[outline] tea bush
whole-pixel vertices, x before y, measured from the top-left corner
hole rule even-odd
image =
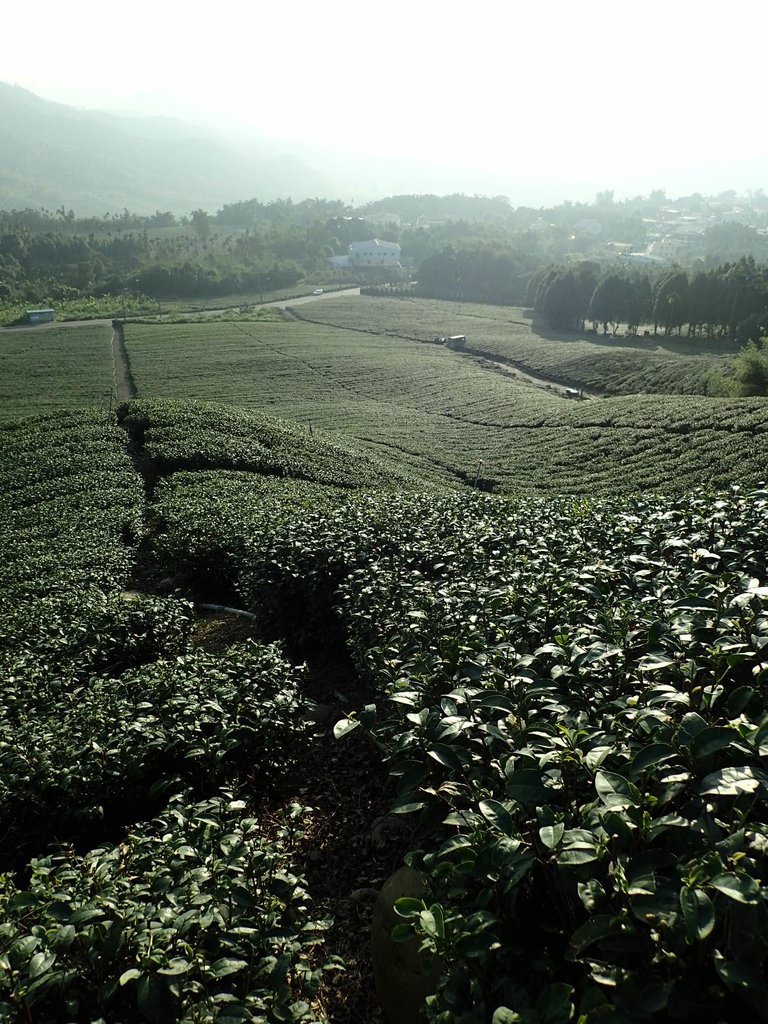
[[[32,860],[29,883],[21,887],[6,876],[0,880],[0,1021],[34,1020],[43,1024],[59,1024],[62,1020],[127,1019],[153,1022],[176,1021],[200,1024],[217,1021],[308,1022],[321,1020],[312,1004],[325,965],[316,950],[330,922],[313,912],[305,881],[296,865],[295,850],[305,809],[295,804],[269,831],[247,813],[247,803],[226,792],[195,805],[178,796],[160,818],[137,827],[118,845],[97,847],[81,857],[66,853]]]
[[[184,402],[140,400],[118,407],[118,421],[124,425],[135,443],[140,444],[160,476],[179,470],[232,470],[299,479],[345,488],[414,486],[414,480],[408,473],[383,462],[352,443],[338,443],[328,435],[316,436],[297,424],[228,405]]]
[[[50,673],[30,659],[8,678],[0,711],[0,814],[8,824],[0,848],[6,858],[18,848],[84,835],[100,821],[153,806],[150,798],[182,784],[204,795],[224,782],[246,778],[263,789],[273,786],[299,754],[302,725],[298,714],[301,672],[284,661],[278,650],[250,642],[216,655],[201,651],[150,661],[117,677],[78,677]]]
[[[5,877],[0,886],[0,1020],[128,1019],[315,1021],[323,920],[312,916],[292,855],[302,808],[262,825],[219,786],[265,795],[301,756],[301,672],[275,646],[248,643],[219,654],[190,650],[191,606],[182,598],[224,593],[255,614],[262,630],[293,645],[345,646],[370,694],[368,705],[337,722],[336,736],[365,728],[385,757],[397,790],[394,813],[411,816],[417,841],[407,860],[425,876],[424,897],[398,901],[397,939],[415,935],[441,959],[442,978],[425,1011],[434,1024],[596,1024],[697,1019],[704,1024],[766,1019],[768,803],[768,491],[698,489],[673,499],[650,492],[621,498],[504,499],[476,493],[398,493],[395,476],[380,491],[378,469],[329,447],[321,451],[273,422],[229,411],[135,403],[122,413],[140,465],[164,474],[184,463],[197,470],[156,481],[149,536],[144,534],[142,489],[121,434],[90,416],[48,417],[3,431],[10,455],[0,474],[8,499],[0,516],[1,583],[0,813],[7,824],[0,848],[5,869],[57,839],[81,845],[32,859],[28,876]],[[83,852],[119,808],[153,814],[172,792],[182,792],[155,821],[135,825],[123,840]],[[140,536],[144,571],[164,577],[178,597],[126,597]],[[600,417],[609,413],[618,429],[623,405],[579,409],[580,432],[605,449]],[[684,413],[666,424],[678,461],[687,459]],[[733,422],[713,425],[723,451]]]
[[[94,409],[35,417],[0,426],[3,459],[0,468],[0,489],[5,497],[0,514],[0,612],[12,614],[25,603],[84,588],[114,590],[125,586],[131,574],[136,546],[143,530],[144,489],[128,455],[125,434]]]
[[[247,606],[256,607],[267,593],[297,600],[306,633],[320,627],[324,608],[334,601],[352,656],[374,695],[370,706],[337,724],[339,737],[362,724],[384,751],[399,789],[395,812],[416,815],[422,846],[407,858],[428,878],[427,898],[402,902],[400,936],[416,933],[443,958],[445,977],[428,1006],[428,1018],[440,1022],[543,1022],[696,1019],[705,1021],[765,1019],[766,829],[768,726],[765,685],[768,680],[767,492],[732,490],[716,494],[699,492],[674,500],[652,495],[618,500],[508,500],[482,496],[357,496],[313,516],[310,510],[257,530],[237,552],[235,579]]]
[[[429,1020],[554,1022],[587,1021],[766,1019],[767,840],[768,776],[763,763],[768,747],[768,589],[765,585],[768,492],[740,492],[716,496],[696,495],[672,503],[649,497],[621,502],[561,503],[437,502],[433,514],[405,527],[405,546],[355,570],[340,588],[340,611],[350,620],[350,641],[360,669],[386,698],[337,726],[339,736],[362,722],[385,749],[400,791],[395,810],[419,816],[423,847],[407,859],[428,877],[427,899],[400,901],[400,936],[417,933],[445,962],[444,982],[429,1003]]]

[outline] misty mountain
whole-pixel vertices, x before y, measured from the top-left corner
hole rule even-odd
[[[415,158],[389,136],[385,156],[354,151],[355,125],[342,116],[329,119],[327,144],[254,135],[254,128],[225,118],[218,123],[148,115],[151,102],[138,111],[95,111],[47,100],[17,86],[0,82],[0,209],[46,208],[54,211],[62,206],[80,216],[119,212],[126,208],[136,214],[150,214],[159,209],[183,214],[199,207],[213,213],[227,203],[257,198],[261,201],[323,197],[359,204],[397,193],[419,193],[509,195],[513,203],[556,203],[567,195],[560,182],[530,181],[507,166],[469,167],[461,147],[446,160],[440,151],[430,160]],[[591,198],[600,182],[587,186],[584,198]]]
[[[725,152],[704,165],[680,165],[661,154],[653,173],[629,166],[618,181],[576,176],[577,167],[565,159],[536,175],[528,164],[524,147],[507,160],[481,161],[457,138],[445,151],[437,144],[433,158],[419,158],[402,148],[395,133],[382,124],[382,152],[377,155],[355,151],[355,123],[341,111],[327,118],[327,138],[322,142],[291,138],[274,139],[233,120],[200,121],[190,110],[190,118],[150,116],[147,111],[166,107],[160,98],[131,113],[83,109],[43,99],[20,87],[0,82],[0,209],[67,208],[82,216],[119,212],[125,209],[147,215],[159,209],[182,214],[201,208],[213,213],[225,204],[256,198],[262,202],[278,199],[329,198],[357,205],[395,194],[508,196],[513,207],[556,205],[564,200],[591,201],[599,190],[617,188],[630,197],[663,187],[676,194],[699,192],[714,195],[726,188],[744,192],[764,185],[768,156]]]
[[[296,199],[335,194],[334,182],[289,153],[282,153],[272,144],[246,146],[226,134],[171,118],[126,116],[83,110],[43,99],[19,87],[0,82],[0,209],[21,209],[26,207],[71,208],[79,215],[101,215],[126,208],[137,213],[150,213],[159,209],[182,213],[198,208],[214,211],[224,204],[256,196],[263,201],[290,196]]]

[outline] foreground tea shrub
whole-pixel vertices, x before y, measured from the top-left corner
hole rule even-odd
[[[276,647],[247,642],[219,654],[197,651],[147,663],[116,678],[53,674],[29,659],[7,681],[0,709],[0,811],[7,827],[0,841],[0,855],[13,857],[18,846],[86,836],[101,821],[146,814],[147,800],[160,797],[171,786],[191,786],[201,795],[225,783],[246,777],[263,788],[275,785],[298,754],[303,724],[299,717],[301,670],[287,663]]]
[[[443,979],[427,1007],[427,1019],[442,1024],[550,1024],[684,1020],[734,1022],[768,1018],[768,888],[768,585],[768,493],[734,491],[719,495],[696,494],[674,503],[655,497],[589,503],[440,500],[397,530],[400,545],[379,546],[340,585],[339,611],[349,622],[350,645],[360,670],[381,699],[336,725],[339,736],[362,724],[384,750],[400,790],[394,809],[415,819],[422,843],[406,860],[426,876],[427,895],[398,902],[400,938],[416,934],[444,963]]]
[[[159,482],[153,508],[155,528],[151,541],[152,570],[159,581],[175,587],[180,593],[205,601],[220,600],[226,603],[239,603],[243,598],[243,572],[258,572],[269,558],[270,539],[294,528],[294,524],[317,524],[347,502],[348,490],[300,480],[230,471],[196,472],[177,472]],[[267,617],[268,607],[281,607],[283,617],[287,617],[290,600],[275,592],[277,581],[273,576],[257,594],[246,594],[247,605],[263,619]]]
[[[39,681],[62,675],[68,682],[60,682],[58,688],[72,686],[75,681],[85,682],[92,676],[117,675],[160,658],[180,655],[188,650],[193,617],[190,603],[160,597],[135,595],[128,599],[118,594],[105,592],[96,586],[73,585],[62,591],[36,600],[27,599],[0,616],[0,668],[13,678],[28,677],[36,687]]]
[[[145,491],[128,455],[126,434],[95,409],[22,419],[0,427],[0,492],[4,497],[0,510],[0,616],[17,614],[19,606],[29,601],[47,600],[63,593],[95,588],[110,590],[126,587],[142,527]]]
[[[217,1021],[306,1022],[321,1020],[311,1005],[324,965],[317,949],[330,922],[313,914],[304,881],[295,866],[293,849],[301,835],[300,822],[307,809],[295,805],[266,830],[257,819],[245,816],[246,804],[227,793],[194,805],[178,797],[161,817],[134,830],[118,845],[98,848],[81,857],[64,854],[32,861],[30,883],[21,889],[9,878],[0,879],[0,1021],[34,1020],[40,1024],[57,1024],[65,1020]]]
[[[262,612],[285,633],[323,642],[343,635],[360,675],[371,691],[370,706],[338,723],[337,736],[363,724],[384,752],[399,790],[394,810],[414,817],[420,846],[407,858],[429,885],[424,899],[400,904],[399,935],[418,935],[443,963],[443,977],[427,1008],[428,1019],[443,1024],[553,1024],[696,1019],[705,1024],[765,1018],[768,919],[764,881],[768,875],[768,776],[763,762],[768,751],[768,492],[733,489],[714,495],[702,490],[674,500],[651,494],[619,500],[508,500],[479,495],[357,495],[319,510],[290,510],[275,494],[279,515],[237,526],[237,547],[218,537],[243,606]],[[185,522],[186,513],[167,521],[171,537]]]

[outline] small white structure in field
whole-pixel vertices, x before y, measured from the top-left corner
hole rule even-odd
[[[27,323],[34,324],[45,323],[54,321],[54,309],[40,309],[38,310],[26,310]]]

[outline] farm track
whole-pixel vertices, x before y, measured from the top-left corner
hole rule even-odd
[[[534,375],[520,364],[509,361],[503,361],[490,353],[484,353],[477,350],[467,349],[466,354],[476,357],[480,366],[545,389],[556,394],[561,393],[564,398],[573,385],[567,385],[560,381],[543,376]],[[592,400],[609,397],[609,393],[592,389],[579,388],[580,398],[586,400]]]
[[[334,1024],[385,1024],[384,1015],[375,990],[370,935],[373,910],[379,891],[389,876],[402,865],[405,853],[413,846],[410,828],[389,812],[395,794],[381,755],[362,731],[340,742],[333,735],[334,722],[359,710],[373,698],[371,693],[362,687],[344,643],[331,638],[321,649],[292,649],[283,637],[264,636],[254,614],[191,599],[197,614],[193,645],[215,651],[250,638],[262,643],[279,642],[287,659],[306,670],[305,694],[310,735],[301,741],[298,769],[287,774],[281,791],[253,793],[258,813],[266,822],[293,802],[310,808],[305,824],[306,837],[299,852],[313,901],[328,910],[334,922],[326,940],[326,952],[341,957],[345,965],[344,972],[326,971],[317,999],[325,1017]],[[137,551],[129,596],[167,594],[175,581],[160,578],[152,547],[157,524],[154,509],[155,487],[159,477],[158,468],[144,446],[144,437],[129,434],[129,453],[145,488],[144,536]],[[121,401],[132,399],[130,372],[125,361],[127,388]],[[121,338],[115,334],[116,368],[120,363]]]
[[[535,374],[523,364],[509,360],[501,360],[497,354],[470,348],[461,351],[453,350],[457,355],[473,358],[483,368],[548,391],[565,398],[573,387],[572,383],[540,374]],[[285,307],[285,311],[292,319],[299,320],[319,326],[331,326],[336,329],[377,336],[394,337],[424,345],[434,345],[439,343],[432,340],[421,338],[396,331],[383,331],[370,328],[358,328],[316,320],[297,312],[291,307]],[[580,388],[581,398],[591,400],[608,397],[608,392],[592,389]]]
[[[127,351],[125,345],[123,328],[122,324],[115,324],[113,328],[112,349],[114,364],[114,390],[117,404],[129,401],[137,397],[137,389],[131,371]]]

